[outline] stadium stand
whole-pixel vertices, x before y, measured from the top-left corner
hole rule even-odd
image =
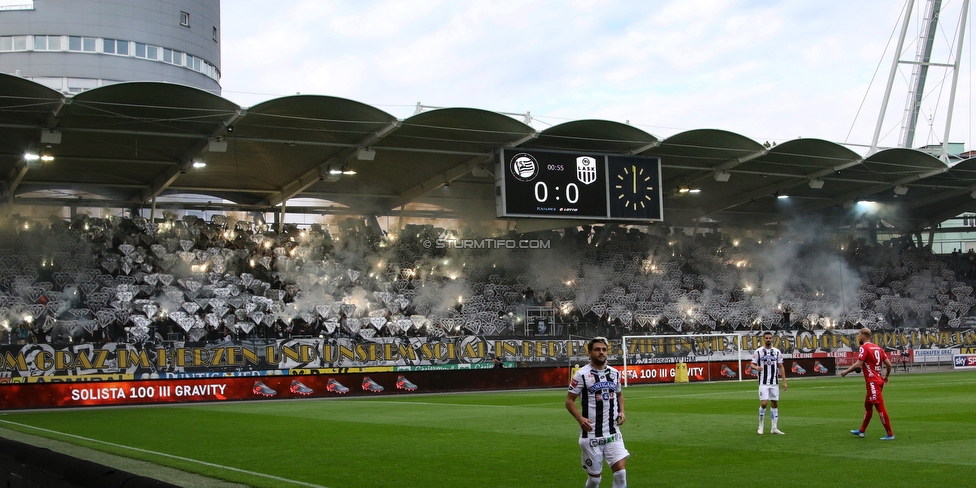
[[[267,226],[215,214],[210,221],[168,213],[160,223],[140,218],[89,218],[82,214],[71,220],[36,221],[15,216],[4,221],[0,239],[0,310],[5,344],[171,340],[194,342],[263,338],[481,335],[498,336],[596,332],[614,335],[795,328],[830,328],[963,327],[973,305],[973,254],[940,257],[906,239],[871,246],[862,240],[838,244],[809,229],[794,229],[774,239],[731,238],[722,234],[676,235],[666,227],[643,229],[604,225],[496,237],[496,242],[536,242],[541,249],[465,249],[443,243],[482,238],[466,231],[408,224],[396,235],[383,235],[361,221],[346,219],[330,231],[316,224],[306,229],[286,224],[280,233]],[[534,311],[550,310],[553,323],[545,331],[532,323]]]

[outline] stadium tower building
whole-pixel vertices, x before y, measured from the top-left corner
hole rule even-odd
[[[127,81],[160,81],[182,84],[220,94],[220,0],[96,0],[74,1],[52,0],[24,0],[21,5],[0,4],[0,72],[21,76],[66,94],[75,94],[91,88]]]

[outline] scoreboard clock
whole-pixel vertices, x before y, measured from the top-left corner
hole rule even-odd
[[[587,153],[508,149],[503,149],[496,170],[496,213],[498,217],[520,217],[636,221],[663,221],[660,162],[658,158]]]

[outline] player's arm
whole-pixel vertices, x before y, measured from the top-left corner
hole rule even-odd
[[[617,391],[616,396],[618,405],[619,415],[617,420],[617,424],[620,425],[624,424],[626,420],[624,405],[624,399],[622,391]]]
[[[847,369],[845,371],[841,372],[841,376],[844,377],[851,372],[863,366],[863,361],[859,359]],[[890,361],[887,362],[890,363]]]
[[[785,367],[781,361],[778,365],[778,367],[782,385],[784,390],[788,389],[786,373]]]
[[[585,432],[589,432],[593,430],[592,422],[582,416],[576,404],[577,393],[569,392],[565,402],[566,407],[569,412],[576,420]]]
[[[893,365],[891,361],[887,356],[884,360],[884,362],[886,369],[884,377],[884,384],[887,384],[889,380],[889,376],[893,369]]]
[[[752,356],[750,364],[747,365],[747,372],[754,372],[758,373],[762,370],[758,364],[760,358],[757,350]]]

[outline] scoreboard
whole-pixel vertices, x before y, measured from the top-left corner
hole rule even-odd
[[[660,160],[656,158],[602,154],[586,152],[564,152],[537,150],[503,149],[496,167],[496,213],[498,217],[522,217],[634,221],[663,221]]]

